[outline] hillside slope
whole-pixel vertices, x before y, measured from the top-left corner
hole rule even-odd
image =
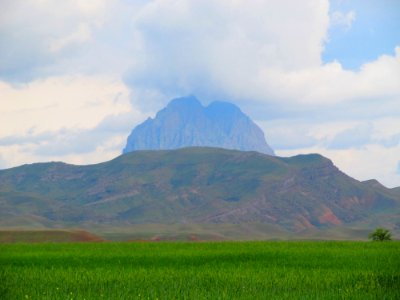
[[[331,161],[317,154],[303,155],[287,158],[275,157],[258,153],[210,148],[187,148],[176,150],[152,151],[137,151],[125,154],[105,163],[85,166],[76,166],[63,163],[38,163],[0,171],[0,226],[80,226],[88,224],[118,226],[149,223],[174,224],[257,223],[272,224],[280,228],[294,232],[306,229],[322,229],[380,219],[380,216],[392,216],[390,227],[396,230],[400,204],[400,196],[382,186],[377,187],[353,179],[338,170]]]

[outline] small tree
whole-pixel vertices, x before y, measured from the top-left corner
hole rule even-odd
[[[379,227],[369,234],[369,239],[371,239],[374,241],[390,241],[391,239],[391,232],[387,229],[380,227]]]

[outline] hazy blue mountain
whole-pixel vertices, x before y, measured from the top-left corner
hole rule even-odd
[[[196,146],[205,147],[216,147],[230,149],[249,151],[255,151],[271,155],[275,155],[273,151],[267,143],[261,129],[246,115],[236,106],[227,102],[213,102],[205,108],[193,95],[189,97],[178,98],[171,101],[165,108],[158,112],[154,119],[150,118],[138,126],[133,130],[128,138],[126,146],[122,152],[125,153],[137,150],[151,150],[174,149]]]

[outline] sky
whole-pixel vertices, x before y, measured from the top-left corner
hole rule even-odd
[[[267,141],[279,156],[289,156],[307,153],[319,153],[331,159],[342,171],[359,180],[376,179],[388,187],[400,186],[400,1],[396,0],[250,0],[0,0],[0,169],[8,168],[27,163],[50,161],[62,161],[75,164],[90,164],[105,161],[120,155],[130,131],[136,126],[165,106],[172,98],[195,94],[204,105],[216,100],[228,101],[236,104],[264,130]]]

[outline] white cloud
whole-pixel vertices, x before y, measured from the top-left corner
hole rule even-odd
[[[386,102],[400,96],[400,48],[396,50],[396,56],[382,56],[377,61],[366,64],[357,72],[345,70],[336,62],[322,65],[321,56],[332,17],[329,17],[329,1],[310,0],[298,2],[288,1],[232,1],[224,0],[218,1],[170,0],[134,1],[128,5],[120,1],[84,1],[72,0],[60,2],[30,0],[30,14],[18,0],[4,22],[8,33],[20,29],[24,38],[18,50],[0,57],[9,57],[2,62],[9,76],[22,69],[20,56],[31,57],[21,73],[29,73],[27,65],[32,64],[32,69],[42,68],[42,72],[85,72],[89,70],[121,72],[130,67],[126,81],[137,94],[160,94],[167,98],[193,93],[207,99],[226,98],[247,105],[246,101],[271,102],[282,102],[295,105],[329,104],[364,99],[378,99]],[[44,19],[54,9],[56,13],[47,18],[45,27],[36,25],[38,19]],[[92,33],[96,23],[108,25],[99,29],[97,34]],[[126,43],[116,47],[109,46],[121,39],[125,39]],[[128,11],[134,18],[126,19],[122,11]],[[79,47],[79,44],[93,40],[88,47]],[[23,50],[28,41],[30,54]],[[127,31],[128,35],[118,36],[121,31]],[[344,14],[351,21],[353,13]],[[14,37],[11,42],[20,41]],[[121,53],[120,48],[128,49]]]
[[[12,167],[26,163],[53,161],[62,161],[75,164],[90,164],[97,163],[112,159],[121,154],[128,135],[133,126],[144,120],[144,116],[131,111],[113,116],[108,116],[99,123],[96,127],[88,129],[62,129],[55,131],[48,131],[41,133],[36,133],[28,132],[23,135],[19,136],[14,135],[0,138],[0,168]]]
[[[375,99],[379,99],[379,101],[392,101],[394,98],[397,103],[400,99],[400,47],[396,47],[395,56],[384,55],[374,62],[364,64],[360,71],[354,71],[344,70],[338,62],[329,63],[318,67],[302,69],[294,71],[272,70],[265,70],[260,80],[263,84],[256,95],[258,99],[262,99],[265,94],[280,100],[287,102],[299,102],[305,104],[330,104],[343,102]]]
[[[3,124],[0,129],[0,136],[24,134],[30,130],[38,133],[50,130],[54,131],[63,128],[91,128],[95,126],[106,116],[126,112],[131,110],[129,99],[129,89],[117,78],[112,78],[105,76],[62,76],[37,80],[30,83],[13,86],[4,82],[0,82],[0,112]]]
[[[351,27],[356,18],[356,15],[354,11],[350,11],[346,13],[339,11],[335,11],[331,14],[330,21],[331,26],[340,26],[344,28],[345,30],[349,30]]]
[[[342,149],[358,149],[373,144],[388,148],[400,146],[400,118],[380,118],[375,120],[367,119],[368,120],[358,119],[349,120],[342,121],[338,120],[332,121],[328,120],[296,119],[289,120],[285,119],[263,122],[257,122],[266,133],[267,138],[275,149],[280,150],[288,150],[318,146],[333,150]]]
[[[103,161],[119,154],[132,127],[144,119],[140,111],[131,106],[130,99],[130,90],[117,78],[105,76],[63,76],[49,78],[17,86],[13,86],[0,81],[0,112],[2,123],[0,130],[0,155],[2,159],[2,167],[9,167],[36,161],[61,160],[72,163],[91,163]]]
[[[71,0],[71,2],[74,6],[78,8],[81,13],[87,16],[93,17],[96,18],[103,17],[106,12],[107,8],[107,2],[109,3],[116,2],[112,0]]]
[[[322,110],[337,104],[347,106],[346,111],[361,109],[363,114],[385,115],[399,113],[400,85],[400,48],[396,48],[395,56],[383,55],[377,60],[363,65],[359,71],[345,70],[338,61],[326,64],[321,63],[321,56],[329,25],[328,2],[311,0],[298,2],[288,1],[275,2],[271,1],[258,1],[250,4],[246,1],[228,1],[157,0],[148,2],[136,12],[133,23],[143,51],[136,53],[141,62],[131,69],[127,81],[136,91],[141,89],[164,95],[166,99],[175,96],[193,93],[208,100],[219,98],[228,99],[244,106],[267,105],[305,106],[312,107],[318,105]],[[354,20],[354,13],[346,13],[346,20]]]
[[[289,120],[285,119],[283,120],[261,121],[256,122],[263,130],[265,134],[265,137],[271,147],[276,150],[290,150],[302,148],[310,147],[314,145],[322,139],[326,137],[319,137],[314,133],[313,135],[312,129],[316,129],[312,123],[308,123],[303,121],[295,120]],[[320,126],[316,127],[320,129]],[[323,134],[327,134],[326,132]]]
[[[308,119],[289,121],[285,120],[261,123],[272,146],[276,145],[276,155],[288,156],[311,153],[319,153],[331,159],[342,171],[359,180],[376,179],[389,187],[400,186],[400,174],[397,174],[397,166],[400,155],[400,118],[383,118],[375,120],[330,121],[314,122]]]
[[[24,145],[14,145],[6,147],[0,145],[0,151],[2,158],[0,167],[3,169],[30,163],[56,161],[60,161],[80,165],[84,165],[98,163],[113,159],[114,158],[121,154],[121,150],[116,148],[123,145],[121,137],[114,137],[114,138],[98,144],[92,151],[81,153],[76,153],[72,152],[59,154],[53,153],[42,155],[36,152],[37,148],[34,144]]]
[[[353,128],[343,131],[339,133],[330,141],[329,146],[330,149],[347,149],[351,147],[359,147],[369,143],[371,140],[371,136],[373,127],[371,123],[364,123]]]
[[[265,71],[275,75],[274,69],[282,72],[320,66],[321,60],[321,51],[329,23],[328,8],[328,1],[319,1],[311,0],[299,2],[287,1],[258,1],[250,3],[246,1],[228,1],[160,0],[151,1],[135,14],[134,24],[142,43],[141,64],[132,69],[130,80],[133,86],[158,89],[167,94],[178,94],[199,93],[225,96],[229,98],[248,98],[265,94]]]
[[[81,44],[90,40],[93,29],[102,27],[106,19],[108,11],[113,6],[115,1],[97,0],[58,0],[54,1],[40,0],[2,0],[0,14],[0,48],[0,78],[17,82],[32,80],[39,76],[49,76],[49,66],[52,73],[56,72],[54,66],[65,58],[83,53]],[[59,52],[68,45],[68,52],[61,53]],[[56,70],[62,74],[64,70]]]
[[[50,43],[50,51],[53,52],[57,52],[71,45],[81,44],[87,42],[91,37],[91,31],[90,27],[86,24],[84,23],[80,23],[76,31],[73,32],[69,35],[56,39]]]
[[[371,138],[377,131],[374,124],[373,126],[370,121],[365,122],[356,120],[350,121],[337,121],[309,119],[306,117],[302,119],[292,118],[294,119],[283,119],[261,122],[257,122],[259,126],[263,129],[266,134],[266,138],[274,149],[286,151],[287,150],[302,149],[317,146],[329,148],[341,148],[345,143],[348,148],[354,147],[356,148],[377,140]],[[384,139],[389,140],[393,136],[381,136],[380,140]],[[397,123],[389,122],[387,126],[392,126]],[[359,136],[360,131],[362,134]]]

